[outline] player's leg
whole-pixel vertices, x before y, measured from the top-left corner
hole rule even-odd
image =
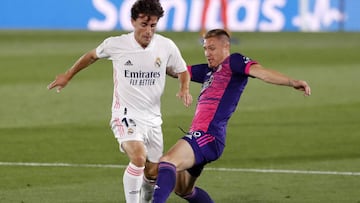
[[[188,142],[182,139],[180,139],[160,160],[158,172],[158,176],[155,187],[155,191],[153,197],[153,203],[164,203],[167,199],[175,187],[176,181],[176,171],[182,171],[193,166],[195,162],[195,157],[192,148]]]
[[[125,151],[130,161],[124,173],[123,178],[123,184],[126,202],[130,203],[135,202],[139,202],[140,196],[140,190],[143,180],[143,175],[145,166],[146,156],[146,151],[144,145],[142,141],[126,141],[121,144],[122,149]]]
[[[119,117],[113,117],[110,124],[115,137],[118,142],[120,147],[120,151],[126,153],[129,159],[129,163],[124,172],[123,177],[123,181],[124,191],[126,202],[139,202],[140,196],[140,189],[142,184],[145,165],[146,159],[146,149],[143,141],[143,137],[144,131],[142,127],[136,124],[134,120],[129,118],[124,115],[119,115]]]
[[[158,163],[152,163],[147,161],[145,167],[143,181],[140,194],[141,194],[140,199],[140,203],[146,203],[151,202],[155,184],[157,176]]]
[[[192,136],[190,137],[187,136],[183,137],[191,145],[193,150],[196,157],[196,162],[194,166],[186,170],[186,172],[179,173],[177,179],[177,184],[175,190],[176,194],[185,199],[189,202],[194,203],[199,202],[203,202],[212,203],[213,201],[207,192],[201,188],[195,187],[195,181],[200,175],[202,171],[204,166],[209,162],[217,160],[223,152],[224,146],[222,142],[218,142],[216,138],[210,134],[205,133],[198,131],[196,132],[192,132]]]
[[[208,194],[207,192],[202,189],[198,187],[195,187],[195,183],[203,168],[204,167],[195,167],[190,170],[190,172],[196,175],[196,177],[191,175],[188,171],[182,171],[177,173],[177,181],[176,185],[175,190],[174,190],[177,195],[191,203],[199,203],[201,202],[212,203],[214,202]]]
[[[149,127],[147,132],[145,136],[145,144],[147,151],[147,160],[145,165],[143,183],[142,182],[141,192],[140,203],[149,203],[152,201],[152,197],[154,192],[154,188],[156,180],[158,173],[158,166],[160,158],[163,154],[163,136],[161,126],[155,127]]]

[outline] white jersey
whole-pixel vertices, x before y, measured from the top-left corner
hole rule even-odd
[[[113,62],[113,72],[114,88],[112,108],[113,117],[123,115],[124,113],[142,123],[152,126],[160,126],[162,122],[160,108],[160,99],[164,89],[166,74],[166,67],[171,68],[176,74],[187,70],[185,62],[182,57],[179,50],[176,46],[173,41],[160,35],[155,34],[150,44],[145,49],[139,45],[135,39],[133,32],[116,37],[110,37],[104,40],[104,42],[97,47],[96,51],[98,58],[107,58]]]

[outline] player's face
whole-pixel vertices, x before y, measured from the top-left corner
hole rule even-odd
[[[158,21],[158,17],[156,16],[147,16],[143,14],[140,14],[138,18],[135,20],[132,19],[131,21],[134,28],[134,32],[136,41],[144,48],[146,48],[149,44],[150,43],[155,32],[157,23]]]
[[[210,68],[215,68],[221,64],[229,55],[229,43],[216,37],[210,37],[212,38],[205,39],[204,42],[203,49],[204,47],[205,56],[207,59],[208,64]]]

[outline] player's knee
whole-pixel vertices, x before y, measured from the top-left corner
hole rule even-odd
[[[135,166],[139,167],[141,167],[145,166],[146,159],[145,156],[139,155],[135,155],[130,158],[131,164],[132,162]]]

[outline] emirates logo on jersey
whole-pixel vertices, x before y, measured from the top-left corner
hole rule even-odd
[[[155,67],[160,68],[161,67],[161,63],[162,63],[160,58],[158,56],[155,61]]]

